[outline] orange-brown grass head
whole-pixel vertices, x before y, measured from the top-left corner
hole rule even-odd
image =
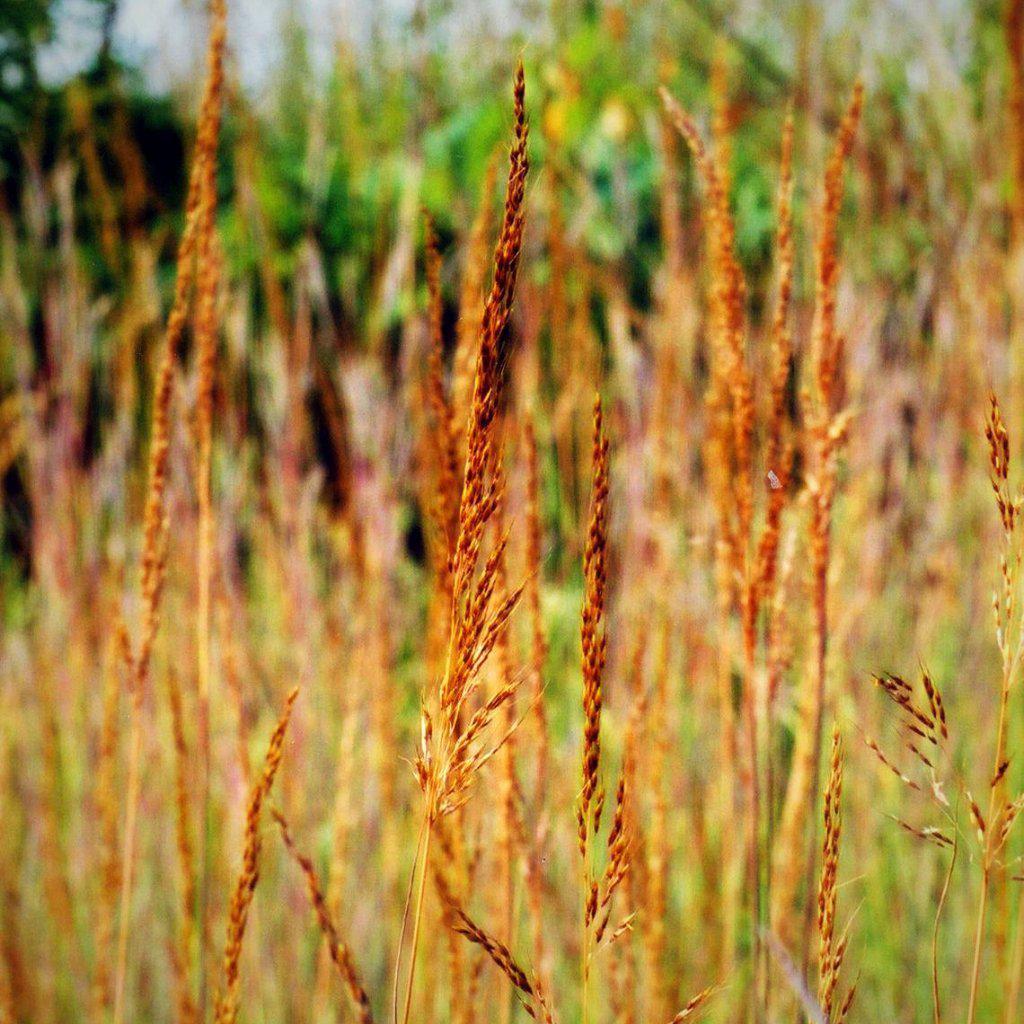
[[[493,228],[493,195],[497,179],[498,160],[495,152],[488,163],[480,193],[478,210],[469,234],[460,286],[459,306],[460,314],[455,353],[453,359],[451,397],[458,454],[462,459],[465,455],[465,430],[468,423],[479,343],[479,330],[487,297],[486,286],[490,239]]]
[[[778,293],[771,328],[770,400],[766,431],[765,468],[768,484],[768,493],[764,527],[758,549],[756,574],[757,588],[755,604],[771,600],[776,577],[781,517],[788,493],[793,461],[793,444],[786,434],[786,410],[787,390],[793,346],[789,320],[793,284],[794,254],[792,219],[793,178],[792,174],[793,118],[790,112],[783,129],[780,175],[777,206],[778,220],[775,249],[778,275]]]
[[[816,247],[815,308],[811,336],[812,356],[818,402],[822,411],[833,416],[838,412],[842,396],[842,382],[839,377],[843,352],[842,339],[836,329],[836,295],[840,269],[838,253],[838,221],[844,193],[845,166],[852,150],[863,105],[864,85],[859,79],[855,84],[849,105],[841,121],[826,169],[824,181],[824,198]]]
[[[840,124],[826,169],[823,202],[816,251],[815,307],[811,343],[811,384],[803,398],[807,411],[807,488],[810,510],[808,531],[813,635],[811,666],[802,707],[807,727],[798,734],[774,856],[776,876],[773,881],[773,919],[784,936],[802,866],[809,892],[813,885],[814,859],[804,853],[807,808],[816,804],[826,697],[826,666],[829,635],[828,576],[831,548],[831,519],[838,478],[838,458],[848,434],[850,414],[843,406],[845,394],[843,343],[836,330],[836,290],[839,278],[838,221],[843,192],[845,162],[851,152],[863,102],[863,87],[859,81]]]
[[[552,1020],[542,987],[537,977],[528,975],[505,944],[482,928],[456,903],[451,901],[450,897],[446,909],[449,925],[455,932],[483,950],[512,986],[524,1009],[532,1018],[546,1022]]]
[[[344,987],[352,1003],[353,1011],[360,1024],[372,1024],[373,1016],[369,998],[349,946],[341,939],[340,933],[329,910],[324,891],[311,860],[296,847],[287,820],[279,810],[271,807],[271,813],[279,827],[281,836],[287,850],[300,869],[305,880],[310,901],[319,926],[327,945],[329,956],[336,967]]]
[[[612,909],[612,901],[615,893],[627,876],[630,865],[630,838],[627,830],[626,815],[626,777],[621,775],[617,786],[614,815],[607,839],[607,860],[601,883],[599,904],[596,910],[596,925],[594,929],[594,945],[599,946],[605,936]],[[612,939],[620,933],[617,928],[612,934]]]
[[[606,657],[606,638],[603,624],[607,575],[606,565],[609,479],[609,445],[603,431],[603,416],[600,395],[594,400],[592,447],[592,485],[590,515],[584,557],[584,576],[585,586],[581,622],[584,721],[582,767],[582,788],[577,810],[580,853],[586,858],[589,837],[599,829],[603,795],[600,779],[602,683]]]
[[[746,358],[746,288],[735,250],[735,227],[729,204],[725,125],[721,113],[716,119],[715,151],[710,153],[695,122],[664,87],[659,91],[667,114],[690,149],[706,193],[706,234],[711,277],[711,378],[707,398],[709,417],[709,466],[718,514],[720,571],[724,587],[723,600],[733,603],[737,582],[744,577],[745,539],[749,534],[753,513],[750,460],[755,416],[752,379]]]
[[[262,845],[260,830],[263,806],[271,790],[283,753],[284,742],[293,706],[298,695],[298,687],[291,690],[286,699],[284,710],[270,737],[261,775],[252,788],[247,806],[242,866],[231,896],[228,914],[227,935],[223,963],[223,986],[216,1005],[214,1018],[217,1024],[234,1024],[239,1011],[240,959],[250,909],[259,877],[259,862]]]
[[[709,986],[699,992],[688,1001],[685,1005],[671,1020],[668,1024],[685,1024],[685,1022],[693,1021],[702,1013],[711,997],[717,990],[717,986]]]
[[[178,246],[174,295],[165,330],[152,401],[152,420],[139,576],[142,605],[141,623],[134,656],[128,643],[123,644],[132,679],[130,685],[134,709],[127,786],[121,904],[114,988],[113,1024],[121,1024],[124,1014],[128,943],[141,754],[142,706],[148,683],[150,662],[158,628],[167,554],[168,519],[166,494],[170,439],[170,411],[176,362],[188,314],[189,294],[196,274],[195,261],[197,253],[208,253],[212,224],[213,182],[220,125],[220,111],[224,82],[224,55],[227,33],[225,0],[211,0],[211,24],[207,52],[207,75],[202,102],[196,148],[190,172],[183,233]],[[204,291],[212,285],[208,271],[204,271]]]
[[[479,684],[480,673],[519,598],[522,588],[514,589],[496,604],[492,603],[507,540],[504,532],[478,572],[486,527],[501,505],[503,478],[492,470],[502,450],[494,435],[501,387],[498,343],[510,316],[522,242],[526,174],[528,170],[524,72],[521,63],[516,72],[514,91],[515,134],[511,153],[503,222],[494,256],[494,279],[484,308],[466,447],[467,452],[455,543],[451,550],[452,610],[446,669],[438,691],[437,733],[430,712],[424,708],[421,747],[413,769],[426,797],[431,822],[465,804],[473,778],[504,741],[487,744],[488,729],[496,713],[513,697],[519,681],[505,682],[463,727],[462,718],[468,700]]]
[[[830,1024],[842,1024],[851,1006],[855,989],[854,985],[836,1006],[837,988],[848,943],[847,930],[836,936],[836,920],[838,885],[838,872],[842,824],[841,802],[843,778],[843,746],[841,736],[837,725],[833,728],[832,747],[829,776],[824,798],[824,835],[822,849],[822,868],[817,900],[817,922],[819,937],[819,982],[818,999],[826,1021]]]

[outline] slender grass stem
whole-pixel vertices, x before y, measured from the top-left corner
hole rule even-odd
[[[406,990],[404,1008],[400,1024],[408,1024],[418,957],[419,940],[425,896],[426,879],[428,872],[432,833],[433,831],[432,822],[428,815],[420,872],[420,881],[417,896],[410,956],[410,962]]]

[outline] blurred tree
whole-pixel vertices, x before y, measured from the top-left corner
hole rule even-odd
[[[39,80],[36,57],[39,45],[51,37],[53,28],[52,12],[53,0],[0,0],[0,173],[6,176],[19,134],[29,122],[39,88]]]

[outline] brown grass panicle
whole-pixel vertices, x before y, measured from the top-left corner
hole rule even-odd
[[[722,118],[715,118],[719,129],[714,153],[710,152],[695,121],[664,87],[659,92],[669,118],[690,149],[707,196],[705,220],[711,279],[711,377],[706,400],[709,415],[708,462],[719,527],[718,548],[720,599],[729,608],[738,601],[738,585],[745,577],[745,541],[752,518],[752,494],[749,461],[754,425],[753,384],[745,353],[746,325],[746,288],[735,250],[735,227],[730,209],[727,188]]]
[[[208,190],[209,168],[215,165],[220,123],[219,114],[224,83],[223,61],[226,42],[226,8],[224,0],[211,0],[211,22],[207,59],[207,79],[202,101],[196,147],[189,179],[185,225],[178,249],[174,295],[165,331],[152,404],[153,417],[144,523],[143,551],[140,569],[144,607],[143,632],[136,658],[136,674],[145,680],[155,629],[162,567],[160,561],[161,536],[164,526],[164,496],[169,445],[169,420],[174,368],[188,315],[188,297],[197,271],[194,265],[196,254],[205,250],[208,241],[201,234],[213,226],[207,210],[212,200]]]
[[[520,586],[495,599],[509,531],[502,532],[481,567],[480,562],[487,526],[502,504],[503,474],[494,470],[502,458],[503,445],[496,429],[502,385],[499,345],[511,313],[523,236],[525,188],[528,168],[524,69],[520,61],[514,79],[514,138],[510,154],[503,220],[495,250],[493,280],[482,313],[474,382],[466,436],[466,453],[455,540],[450,550],[451,610],[444,672],[435,695],[437,724],[425,701],[421,716],[421,742],[412,767],[424,797],[423,816],[403,922],[394,977],[393,1015],[396,1022],[409,1020],[432,835],[438,820],[458,810],[468,800],[472,782],[486,763],[499,751],[510,731],[491,737],[492,722],[517,691],[520,679],[507,680],[464,722],[469,700],[479,687],[481,670],[501,636],[521,594]],[[420,872],[403,1014],[398,1009],[402,950],[416,872]]]
[[[628,874],[630,858],[630,838],[627,826],[627,790],[625,773],[621,774],[617,787],[613,819],[607,835],[607,860],[600,878],[594,871],[594,841],[599,831],[605,797],[601,773],[601,722],[607,642],[604,623],[607,583],[609,467],[609,443],[603,429],[603,413],[600,395],[595,396],[593,411],[592,456],[592,483],[588,529],[584,550],[584,594],[581,615],[581,635],[584,721],[580,795],[576,808],[577,843],[583,864],[583,939],[581,947],[582,1002],[583,1021],[589,1020],[589,979],[592,956],[603,942],[612,943],[630,929],[633,915],[627,915],[620,924],[608,932],[613,896]]]
[[[467,438],[466,463],[459,515],[459,530],[453,554],[453,578],[457,592],[475,570],[483,528],[495,508],[493,489],[487,487],[487,477],[494,455],[493,425],[498,412],[501,377],[498,346],[511,312],[523,236],[525,185],[529,165],[527,153],[528,128],[525,115],[525,79],[521,62],[517,68],[514,87],[515,138],[511,152],[503,221],[495,251],[492,287],[483,311]]]
[[[212,228],[212,219],[202,213],[211,201],[208,182],[215,166],[220,124],[220,109],[224,83],[224,55],[227,31],[225,0],[211,0],[211,22],[207,53],[207,77],[201,107],[196,147],[189,178],[184,229],[178,247],[174,295],[165,330],[152,401],[152,421],[139,574],[142,609],[139,636],[131,662],[133,711],[127,784],[121,903],[114,987],[113,1024],[123,1021],[137,813],[139,794],[142,727],[141,714],[148,683],[149,667],[158,626],[165,567],[168,526],[165,497],[170,441],[170,410],[176,361],[188,314],[188,299],[196,271],[194,264],[197,252],[206,252],[208,245],[201,235]]]
[[[349,946],[343,941],[329,909],[323,888],[310,858],[297,849],[285,816],[276,808],[271,808],[271,813],[279,828],[283,843],[303,874],[311,904],[319,926],[327,945],[329,956],[336,967],[344,987],[352,1003],[353,1010],[360,1024],[372,1024],[373,1016],[369,998]]]
[[[847,436],[851,413],[845,406],[844,343],[836,328],[836,291],[839,277],[838,222],[843,193],[845,166],[851,152],[863,102],[863,85],[858,81],[839,127],[825,173],[824,193],[816,251],[815,307],[811,333],[811,386],[805,389],[803,404],[807,411],[807,494],[810,507],[809,536],[813,634],[811,666],[801,704],[805,727],[798,731],[779,829],[774,844],[771,919],[781,938],[787,939],[793,931],[793,904],[802,872],[811,891],[814,871],[814,833],[806,835],[807,809],[817,803],[826,692],[826,666],[829,634],[828,575],[831,550],[831,514],[838,484],[838,460]],[[809,916],[804,919],[805,947],[810,943]]]
[[[482,949],[511,984],[522,1006],[531,1017],[546,1023],[554,1021],[538,976],[529,976],[505,944],[485,931],[467,915],[461,907],[454,905],[447,908],[450,924],[454,931]]]
[[[202,943],[207,935],[207,912],[211,867],[211,852],[208,845],[211,786],[210,697],[211,679],[212,590],[215,567],[212,480],[214,390],[217,356],[217,303],[221,272],[221,263],[216,234],[217,196],[217,147],[220,134],[221,102],[210,102],[201,122],[203,150],[199,185],[194,328],[196,372],[196,491],[198,511],[196,561],[197,589],[195,628],[196,638],[197,736],[201,825],[198,835],[198,929]],[[226,0],[210,0],[216,33],[226,32]],[[200,1006],[205,1009],[206,990],[205,947],[200,958]],[[187,950],[182,950],[187,977]]]
[[[607,838],[607,859],[601,882],[598,903],[591,918],[594,928],[593,940],[595,947],[600,946],[607,929],[612,909],[612,898],[628,873],[630,862],[630,849],[631,843],[626,820],[626,778],[623,774],[618,781],[613,819]],[[614,940],[632,922],[629,916],[610,936]]]
[[[1015,541],[1023,498],[1020,490],[1012,494],[1009,481],[1010,463],[1010,441],[998,399],[993,392],[990,396],[985,428],[985,435],[989,452],[990,481],[999,515],[1002,534],[999,566],[1000,584],[993,597],[997,641],[1004,664],[1004,673],[1008,685],[1011,681],[1020,659],[1020,646],[1024,640],[1018,632],[1017,651],[1011,650],[1012,619],[1016,610],[1014,606],[1014,584],[1019,575],[1021,556],[1021,545]]]
[[[705,988],[692,997],[671,1020],[668,1024],[683,1024],[696,1019],[698,1015],[704,1011],[710,998],[717,990],[717,986],[710,986]]]
[[[822,867],[817,899],[817,924],[819,936],[818,964],[819,968],[818,1000],[826,1021],[830,1024],[842,1024],[852,1004],[856,987],[856,982],[837,1004],[837,988],[848,944],[848,925],[840,935],[836,936],[836,921],[839,859],[842,828],[843,743],[837,724],[833,730],[830,770],[824,797],[824,835],[822,849]]]
[[[1024,805],[1024,795],[1011,800],[1007,793],[1008,741],[1011,690],[1019,679],[1024,647],[1024,629],[1016,596],[1019,585],[1022,549],[1020,508],[1024,499],[1020,490],[1013,492],[1009,483],[1011,443],[998,400],[993,392],[990,397],[985,433],[989,451],[990,482],[994,493],[1001,529],[998,584],[993,595],[996,637],[1002,667],[998,706],[998,715],[990,780],[987,818],[972,797],[968,802],[982,848],[981,867],[981,887],[978,904],[967,1018],[968,1024],[973,1024],[977,1007],[985,938],[986,917],[993,879],[999,884],[1005,884],[1005,868],[1000,857],[1014,823]],[[1004,1007],[1008,1020],[1014,1018],[1019,997],[1019,982],[1013,980],[1007,985]],[[1013,955],[1013,968],[1018,971],[1024,963],[1024,943],[1019,928]],[[1024,912],[1022,908],[1020,922],[1024,925]]]
[[[459,458],[464,461],[465,453],[466,429],[468,425],[480,336],[479,332],[488,295],[486,277],[490,265],[489,252],[493,222],[492,206],[499,164],[496,150],[488,162],[481,188],[477,212],[471,228],[466,248],[459,290],[459,318],[455,351],[453,355],[450,392],[454,421],[453,426]]]
[[[764,462],[768,487],[764,525],[758,546],[754,587],[749,588],[750,596],[744,616],[745,634],[754,630],[758,604],[772,600],[776,580],[781,517],[788,496],[795,447],[787,431],[787,391],[793,347],[789,321],[794,272],[792,155],[794,128],[793,116],[790,110],[783,128],[777,206],[777,227],[775,247],[778,280],[776,302],[771,327],[771,346],[769,404],[765,433],[766,438]]]
[[[415,773],[427,799],[427,813],[431,822],[465,804],[471,780],[502,743],[484,746],[487,730],[496,713],[512,696],[519,682],[503,685],[471,718],[463,730],[460,720],[467,701],[479,683],[479,674],[519,598],[522,588],[515,588],[495,606],[492,601],[497,583],[497,573],[507,542],[507,532],[501,536],[477,574],[486,526],[500,505],[502,478],[491,470],[502,449],[493,436],[501,384],[498,343],[510,315],[522,239],[526,172],[528,168],[523,69],[520,63],[515,78],[515,140],[511,153],[503,225],[495,251],[493,284],[483,312],[456,539],[451,550],[452,613],[445,672],[438,689],[438,729],[435,735],[431,713],[424,707],[421,748],[415,762]]]
[[[584,724],[582,766],[582,788],[577,810],[577,819],[580,853],[586,859],[589,839],[599,829],[604,797],[599,775],[601,748],[600,737],[602,702],[602,678],[605,666],[607,645],[603,622],[607,580],[606,564],[609,478],[609,445],[603,431],[603,415],[601,401],[598,395],[594,401],[592,447],[592,486],[590,516],[584,555],[585,590],[581,618],[581,632]]]
[[[240,981],[240,957],[250,909],[259,877],[259,861],[262,844],[260,829],[263,806],[270,792],[283,754],[284,742],[289,722],[298,691],[297,686],[288,693],[283,712],[270,737],[261,775],[252,787],[247,807],[242,865],[230,899],[224,956],[222,988],[217,999],[214,1017],[216,1024],[234,1024],[238,1014]]]
[[[940,824],[916,824],[901,817],[890,815],[900,828],[915,839],[952,853],[944,885],[936,910],[932,942],[932,987],[935,1022],[941,1021],[938,948],[939,925],[957,856],[960,832],[957,821],[960,799],[966,804],[978,847],[978,856],[971,861],[981,867],[981,900],[975,942],[975,969],[980,965],[984,932],[984,918],[990,880],[994,872],[1004,869],[1000,859],[1013,827],[1024,806],[1024,795],[1010,801],[1005,795],[1004,783],[1010,760],[999,751],[988,785],[990,796],[988,812],[984,811],[951,759],[949,718],[940,688],[927,671],[922,671],[920,689],[896,675],[875,676],[875,682],[895,709],[904,756],[910,755],[911,767],[905,767],[884,751],[875,739],[865,736],[865,743],[888,773],[899,779],[909,792],[927,799],[940,817]],[[1014,1020],[1013,1009],[1017,995],[1011,985],[1004,1003],[1007,1021]],[[974,1013],[979,976],[973,973],[968,1013]],[[947,790],[957,791],[957,807],[951,806]]]
[[[690,149],[706,194],[705,230],[711,271],[710,317],[711,377],[706,396],[708,426],[705,459],[715,511],[716,530],[715,565],[720,622],[724,640],[730,636],[730,618],[738,615],[742,652],[742,708],[748,756],[746,779],[750,802],[749,826],[745,838],[751,897],[753,938],[757,967],[754,989],[755,1016],[767,1001],[767,953],[759,947],[763,919],[761,887],[770,887],[768,826],[761,809],[774,778],[764,749],[769,732],[769,687],[760,681],[756,668],[759,622],[763,608],[770,614],[765,630],[770,640],[782,514],[789,498],[794,448],[788,423],[787,395],[792,349],[789,319],[793,283],[792,176],[793,118],[787,116],[782,135],[777,210],[776,253],[778,292],[768,337],[768,385],[765,396],[757,395],[747,350],[748,328],[745,285],[735,248],[736,231],[729,203],[730,170],[725,63],[715,61],[714,86],[713,148],[709,149],[692,117],[663,88],[661,95],[668,116]],[[731,685],[731,650],[725,645],[719,663],[722,774],[720,786],[726,807],[734,801],[733,767],[735,743]],[[738,911],[737,849],[726,836],[721,850],[728,882],[724,894],[723,968],[730,969],[733,923]],[[755,469],[763,462],[765,494],[759,503],[754,489]],[[758,505],[763,506],[760,535],[754,523]],[[758,416],[759,399],[765,408]]]
[[[864,742],[887,772],[897,778],[908,790],[927,796],[944,816],[949,814],[949,803],[945,788],[950,781],[958,788],[964,788],[959,776],[943,777],[948,758],[944,756],[949,736],[949,729],[945,705],[938,685],[926,671],[922,671],[922,686],[927,704],[921,702],[913,686],[901,677],[889,674],[875,677],[875,684],[889,699],[896,710],[901,732],[902,750],[912,756],[914,767],[904,768],[897,757],[887,754],[876,739],[864,735]],[[941,847],[952,847],[953,840],[939,828],[914,826],[897,818],[897,823],[910,834]]]

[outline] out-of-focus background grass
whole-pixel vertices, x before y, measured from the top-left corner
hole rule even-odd
[[[607,750],[617,765],[635,696],[668,682],[665,771],[654,782],[668,806],[666,948],[661,964],[643,967],[637,1004],[653,1024],[718,975],[719,841],[728,825],[705,800],[717,776],[716,660],[728,646],[716,633],[713,526],[702,454],[707,327],[700,191],[691,161],[663,123],[656,89],[663,84],[707,127],[714,61],[727,69],[733,208],[754,338],[771,311],[779,138],[788,108],[796,114],[796,379],[806,366],[820,181],[831,138],[858,75],[867,93],[840,223],[843,270],[838,302],[853,419],[835,512],[828,706],[849,739],[841,905],[855,917],[848,961],[861,978],[853,1020],[931,1021],[931,932],[949,855],[909,838],[887,815],[931,823],[858,740],[862,731],[896,742],[871,683],[872,672],[931,670],[947,696],[957,762],[978,793],[986,789],[999,676],[990,605],[998,534],[981,431],[989,387],[1002,394],[1014,439],[1024,438],[1024,400],[1009,392],[1008,340],[1018,325],[1019,268],[1010,255],[1011,156],[1006,35],[1002,3],[676,0],[259,4],[229,4],[229,75],[218,170],[219,352],[215,399],[216,606],[211,938],[204,954],[215,976],[226,894],[238,863],[247,755],[256,761],[287,686],[303,686],[280,788],[302,845],[314,852],[383,1019],[415,833],[417,796],[405,762],[417,743],[420,694],[430,680],[427,615],[431,576],[422,387],[427,350],[421,214],[430,213],[441,241],[445,345],[455,347],[470,230],[480,207],[494,208],[506,166],[512,69],[521,56],[526,70],[531,159],[523,263],[509,343],[515,424],[538,423],[544,534],[542,596],[549,651],[544,678],[558,775],[549,808],[548,917],[560,1021],[576,1020],[577,904],[572,815],[580,738],[578,620],[589,469],[589,409],[596,386],[607,394],[613,463]],[[0,771],[3,984],[15,1022],[86,1019],[103,945],[95,936],[104,848],[96,814],[103,680],[118,674],[111,623],[139,614],[134,588],[154,360],[169,299],[202,78],[206,17],[198,2],[0,0]],[[176,672],[191,708],[195,544],[192,358],[187,343],[177,382],[171,464],[169,577],[146,745],[145,817],[130,962],[129,1020],[170,1020],[175,899],[173,754],[164,679]],[[294,868],[269,840],[245,972],[244,1020],[330,1020],[344,999],[327,972]],[[774,745],[781,766],[790,757],[810,645],[804,512],[797,500],[785,524],[791,628]],[[976,853],[961,852],[937,946],[947,1019],[963,1019],[977,891]],[[979,1021],[1001,1020],[1023,930],[1019,892],[1008,882],[992,913]],[[420,983],[417,1020],[448,1020],[440,927]],[[524,575],[522,446],[509,428],[513,571]],[[486,969],[479,1019],[508,1012],[501,978]],[[710,1016],[732,1021],[747,979],[740,966]],[[1011,711],[1011,785],[1020,788],[1021,702]],[[129,708],[122,698],[115,776],[121,782]],[[664,405],[656,404],[664,351],[676,370]],[[475,828],[490,836],[493,812],[484,786]],[[640,827],[658,812],[653,789],[638,796]],[[513,647],[525,665],[526,627],[516,621]],[[474,907],[487,920],[488,885]],[[498,186],[482,191],[493,159]],[[763,380],[764,348],[751,361]]]

